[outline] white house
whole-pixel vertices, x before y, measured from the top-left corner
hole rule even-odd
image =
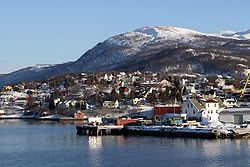
[[[0,110],[0,116],[3,115],[7,114],[6,113],[4,110]]]
[[[234,91],[235,88],[234,85],[224,85],[222,88],[223,92],[225,93],[229,93],[233,91]]]
[[[88,119],[88,123],[96,123],[101,124],[102,122],[102,118],[100,117],[89,117]]]
[[[223,104],[224,106],[228,108],[235,107],[237,106],[237,103],[235,99],[224,99]]]
[[[224,87],[225,85],[225,79],[224,79],[220,77],[215,80],[215,81],[219,87]]]
[[[14,105],[18,106],[25,107],[27,103],[28,102],[27,97],[17,97],[14,102]]]
[[[142,102],[145,102],[147,100],[144,98],[134,98],[133,100],[133,104],[136,105]]]
[[[108,109],[115,108],[119,108],[119,101],[117,100],[115,101],[104,101],[103,103],[103,107]]]
[[[14,103],[14,105],[21,106],[22,106],[22,107],[26,105],[27,101],[27,99],[28,95],[25,93],[18,92],[14,91],[7,91],[0,94],[0,105],[3,106],[7,106],[12,105],[13,101]]]
[[[183,114],[187,114],[187,119],[197,119],[197,120],[201,121],[201,117],[202,117],[201,113],[204,109],[205,110],[204,106],[195,98],[191,99],[187,99],[184,103],[182,107],[182,112]]]
[[[214,99],[198,99],[194,98],[192,99],[187,99],[185,103],[183,104],[182,111],[183,114],[187,114],[187,119],[191,120],[194,119],[195,119],[204,123],[212,122],[214,121],[218,121],[219,119],[219,113],[221,109],[219,102]]]

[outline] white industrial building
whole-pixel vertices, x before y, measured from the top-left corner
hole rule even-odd
[[[245,107],[243,108],[227,108],[221,111],[219,115],[219,120],[222,122],[226,123],[241,124],[245,122],[249,122],[250,120],[250,109],[249,107]]]

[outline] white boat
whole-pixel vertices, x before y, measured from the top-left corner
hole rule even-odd
[[[21,119],[22,115],[23,114],[11,114],[9,115],[4,115],[0,116],[0,119]]]
[[[38,118],[40,119],[38,120],[48,120],[57,121],[61,121],[59,120],[63,117],[61,115],[55,114],[54,115],[50,115]]]
[[[37,118],[35,116],[35,114],[33,114],[28,111],[16,112],[12,111],[10,112],[8,114],[8,112],[4,114],[0,114],[0,119],[33,119]]]
[[[6,113],[4,110],[0,110],[0,116],[7,114]]]

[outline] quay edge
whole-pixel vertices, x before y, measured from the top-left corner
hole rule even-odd
[[[193,128],[195,129],[190,128],[174,127],[156,126],[125,126],[124,129],[124,134],[127,135],[134,135],[153,136],[174,137],[194,138],[200,138],[215,139],[217,138],[217,134],[212,130],[214,129],[209,128],[203,129],[205,128]]]
[[[102,135],[123,135],[127,136],[131,135],[144,136],[152,136],[173,137],[195,138],[217,139],[233,139],[250,138],[250,133],[240,133],[231,131],[227,132],[218,130],[219,129],[211,128],[198,128],[182,127],[160,126],[102,126],[82,125],[78,125],[77,127],[76,125],[77,134],[80,135],[91,135],[95,136]]]

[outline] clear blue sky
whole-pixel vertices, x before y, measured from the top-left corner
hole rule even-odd
[[[203,32],[217,32],[221,30],[233,30],[237,31],[250,29],[250,17],[250,0],[186,0],[88,0],[0,0],[0,73],[7,73],[24,67],[47,63],[50,64],[61,63],[76,60],[86,51],[99,42],[103,41],[108,37],[135,29],[143,26],[168,25],[184,27]]]

